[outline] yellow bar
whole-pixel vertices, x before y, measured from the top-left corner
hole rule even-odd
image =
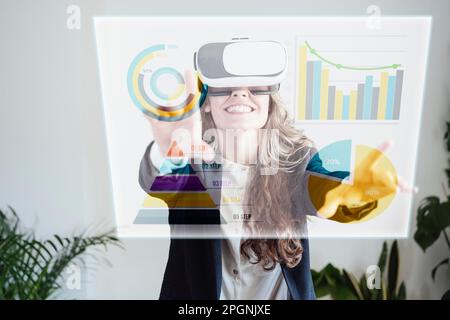
[[[388,73],[386,72],[381,72],[380,87],[379,95],[378,100],[378,108],[377,119],[380,120],[385,120],[386,110],[387,90],[388,77]]]
[[[299,91],[298,102],[298,114],[297,116],[298,120],[304,120],[306,116],[306,73],[307,59],[306,61],[307,55],[307,50],[306,46],[301,46],[299,50],[299,63],[298,67],[299,79],[298,87]]]
[[[164,192],[159,193],[153,192],[144,200],[143,207],[155,208],[161,206],[161,202],[156,200],[155,198],[162,200],[166,204],[168,208],[217,208],[214,202],[208,193],[173,192],[174,193]]]
[[[327,119],[328,107],[328,87],[329,71],[328,69],[324,69],[322,70],[321,81],[321,88],[320,109],[320,120],[325,120]]]
[[[343,92],[340,90],[336,90],[335,101],[334,119],[337,120],[342,120],[342,116],[343,98]]]
[[[350,99],[349,118],[350,120],[354,120],[356,119],[356,115],[357,97],[357,91],[351,91],[350,94]]]

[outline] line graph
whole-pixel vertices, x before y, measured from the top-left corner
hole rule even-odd
[[[404,51],[401,47],[392,45],[392,37],[352,37],[340,38],[333,35],[321,35],[320,39],[316,36],[309,39],[299,37],[296,48],[297,68],[297,100],[296,117],[297,121],[358,121],[362,120],[379,121],[394,121],[399,120],[404,76],[404,70],[400,62]]]
[[[361,67],[342,65],[343,64],[333,62],[319,54],[316,49],[312,48],[308,41],[305,41],[305,44],[311,54],[315,56],[321,60],[329,64],[334,66],[338,69],[360,70],[378,70],[391,69],[395,69],[399,68],[402,64],[394,64],[385,66],[373,67]]]

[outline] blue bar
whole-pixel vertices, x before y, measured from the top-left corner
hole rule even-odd
[[[342,116],[342,120],[348,120],[349,118],[349,95],[344,95],[343,98],[343,103]]]
[[[312,105],[313,110],[312,119],[315,120],[319,120],[320,118],[320,100],[321,78],[321,72],[322,62],[320,61],[314,61],[314,65],[313,86],[313,107]]]
[[[389,76],[388,80],[387,93],[386,113],[386,120],[392,120],[393,118],[393,111],[395,92],[395,87],[396,77],[394,76]]]
[[[373,76],[366,76],[364,87],[364,92],[363,113],[363,119],[368,120],[372,119],[371,118],[371,114],[372,94],[373,80]]]

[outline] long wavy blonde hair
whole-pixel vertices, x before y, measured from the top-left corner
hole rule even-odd
[[[301,261],[303,250],[300,239],[297,235],[299,230],[303,230],[305,222],[304,215],[294,215],[293,201],[292,197],[295,192],[291,189],[297,186],[292,183],[296,174],[295,168],[305,159],[312,143],[301,131],[294,127],[293,122],[285,108],[278,93],[270,95],[269,113],[267,121],[262,129],[276,129],[277,135],[269,134],[270,130],[261,130],[258,148],[258,158],[256,164],[251,167],[244,197],[244,203],[249,204],[248,209],[252,219],[244,222],[247,228],[253,230],[251,234],[266,234],[277,235],[276,237],[264,238],[253,237],[246,239],[242,242],[240,249],[241,254],[254,264],[262,263],[263,268],[268,271],[274,269],[277,263],[283,263],[291,268],[296,266]],[[201,113],[203,125],[203,132],[216,129],[211,113],[202,108]],[[278,171],[272,175],[261,175],[261,171],[269,163],[277,163]],[[219,147],[217,139],[213,141],[207,141],[217,152]],[[256,224],[251,221],[265,221],[264,224]],[[209,103],[207,98],[205,103]]]

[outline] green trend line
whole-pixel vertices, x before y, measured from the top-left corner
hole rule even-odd
[[[315,55],[316,57],[325,62],[336,67],[338,69],[360,70],[376,70],[391,69],[395,69],[399,68],[402,64],[394,64],[385,66],[373,67],[357,67],[344,65],[333,62],[323,57],[313,48],[309,45],[308,41],[305,41],[305,44],[309,50],[311,54]]]

